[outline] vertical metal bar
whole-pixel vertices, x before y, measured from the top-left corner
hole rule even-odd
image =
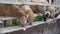
[[[60,0],[59,1],[59,6],[60,4]]]
[[[12,20],[10,20],[11,22],[10,23],[10,27],[12,24]]]
[[[51,0],[49,0],[49,7],[51,7]]]
[[[60,0],[58,0],[58,7],[60,5]],[[57,8],[59,8],[60,11],[60,7]]]
[[[6,20],[4,20],[4,21],[3,24],[4,22],[4,27],[6,27]]]
[[[55,4],[56,0],[52,0],[54,1],[54,6],[56,4],[56,2]]]
[[[49,4],[51,5],[52,0],[49,0]]]
[[[38,4],[37,7],[36,6],[38,13],[38,17],[39,15],[39,8],[38,10],[39,6]]]

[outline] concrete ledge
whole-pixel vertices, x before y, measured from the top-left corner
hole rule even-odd
[[[19,26],[12,26],[12,27],[7,27],[7,28],[0,28],[0,31],[2,34],[57,34],[60,33],[60,29],[59,29],[60,27],[57,28],[57,26],[60,26],[60,25],[57,25],[60,22],[60,19],[58,20],[57,18],[56,22],[53,23],[51,23],[53,21],[53,19],[52,20],[50,20],[50,22],[48,22],[49,20],[46,21],[46,22],[34,22],[33,25],[29,25],[27,26],[27,25],[23,27],[19,27]],[[59,30],[59,31],[58,31]]]
[[[26,29],[39,25],[44,23],[46,22],[39,22],[41,23],[37,22],[35,23],[34,21],[33,25],[27,25],[23,27],[15,26],[3,28],[0,28],[1,33],[6,33],[16,31],[21,30],[25,31]]]

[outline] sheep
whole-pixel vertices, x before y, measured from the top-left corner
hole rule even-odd
[[[55,17],[54,16],[54,15],[56,8],[55,7],[51,7],[40,5],[31,5],[31,9],[32,9],[34,13],[38,13],[43,15],[44,16],[46,12],[45,13],[46,9],[49,13],[48,13],[51,18]],[[45,3],[45,0],[39,0],[41,1],[37,0],[32,0],[32,2],[39,2],[49,4],[47,0],[46,1]]]
[[[30,5],[30,6],[34,13],[44,14],[44,12],[45,10],[43,5]],[[47,0],[46,1],[46,2],[44,1],[46,0],[31,0],[32,2],[36,2],[47,3],[48,3]]]
[[[25,4],[21,5],[20,6],[20,7],[23,11],[24,9],[25,14],[26,12],[27,17],[25,18],[28,22],[30,25],[31,25],[34,19],[34,14],[31,8],[27,5],[23,5]]]
[[[50,13],[51,18],[54,18],[54,14],[56,11],[55,12],[56,8],[54,7],[47,7],[47,9],[51,14]]]
[[[44,12],[47,9],[48,11],[50,11],[51,14],[53,14],[55,11],[56,8],[55,7],[48,7],[48,6],[38,5],[38,6],[37,5],[31,5],[31,8],[35,13],[38,13],[38,12],[42,14],[46,13]],[[46,4],[49,4],[48,0],[32,0],[32,2],[41,2],[41,3],[46,3]],[[44,8],[44,7],[46,7]],[[45,9],[45,8],[47,8]],[[51,16],[53,16],[51,15]]]
[[[30,23],[30,25],[32,24],[34,18],[34,14],[33,11],[30,9],[30,7],[28,7],[27,5],[21,5],[21,6],[18,6],[18,5],[11,5],[11,4],[0,4],[0,16],[4,16],[4,17],[16,17],[18,20],[20,20],[20,22],[22,24],[23,27],[27,23],[27,19],[28,19],[28,21]],[[23,6],[21,7],[21,6]]]

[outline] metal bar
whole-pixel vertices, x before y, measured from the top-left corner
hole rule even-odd
[[[55,4],[52,5],[44,3],[36,2],[25,2],[13,1],[0,1],[0,4],[15,4],[20,5],[24,4],[31,5],[40,5],[49,6],[60,7],[60,5],[53,5]]]
[[[15,19],[15,17],[0,17],[0,20],[8,20]]]

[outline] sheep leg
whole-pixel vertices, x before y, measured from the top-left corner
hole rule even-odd
[[[28,17],[28,21],[29,25],[32,25],[32,23],[34,19],[34,15],[29,15]]]
[[[22,25],[23,27],[27,22],[27,18],[26,20],[25,16],[24,16],[20,18],[20,22]]]

